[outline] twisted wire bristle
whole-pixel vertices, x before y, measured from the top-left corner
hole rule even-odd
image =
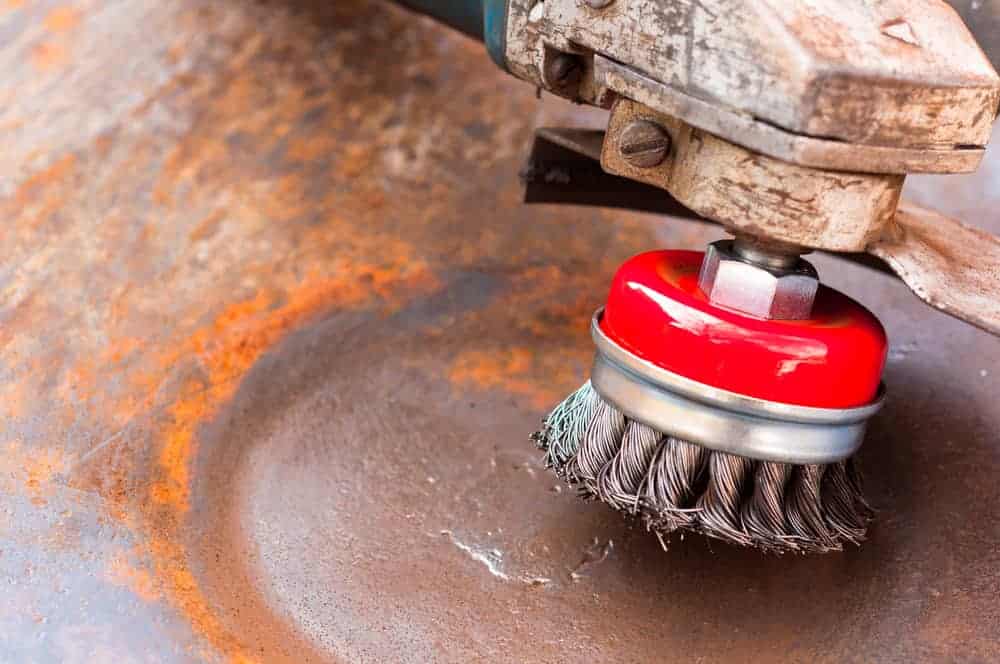
[[[559,405],[544,419],[542,429],[531,437],[545,453],[545,464],[552,468],[584,497],[598,499],[624,513],[639,518],[662,539],[679,530],[695,531],[734,544],[753,546],[773,553],[796,552],[808,553],[841,550],[844,542],[859,544],[874,513],[862,494],[860,476],[852,459],[825,465],[802,465],[756,460],[712,450],[664,434],[631,419],[602,399],[588,381]]]
[[[628,421],[625,427],[620,449],[599,472],[597,479],[597,493],[600,499],[618,509],[633,514],[637,514],[640,506],[640,489],[658,445],[661,435],[649,426],[633,421]]]

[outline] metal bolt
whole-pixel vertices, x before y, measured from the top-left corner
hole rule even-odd
[[[577,83],[582,76],[582,68],[580,60],[577,56],[567,53],[557,53],[546,59],[545,65],[545,80],[551,87],[561,89],[567,88]]]
[[[798,263],[803,253],[808,253],[807,249],[793,245],[747,236],[737,235],[731,245],[732,251],[739,257],[748,262],[767,269],[784,270],[793,270]]]
[[[624,128],[619,139],[619,151],[626,162],[635,167],[642,168],[648,168],[656,166],[663,162],[670,148],[671,142],[670,135],[659,124],[646,120],[634,120]]]
[[[615,0],[583,0],[584,4],[595,10],[599,10],[603,9],[612,4]]]

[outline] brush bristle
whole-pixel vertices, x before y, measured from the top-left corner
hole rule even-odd
[[[774,553],[794,552],[809,553],[841,550],[844,542],[861,543],[873,514],[861,491],[859,475],[851,459],[826,465],[800,465],[756,460],[711,450],[664,434],[638,422],[632,421],[597,394],[588,381],[559,405],[545,418],[542,429],[531,437],[545,453],[545,463],[585,497],[599,499],[622,512],[639,518],[663,540],[677,530],[695,531],[734,544],[752,546]]]

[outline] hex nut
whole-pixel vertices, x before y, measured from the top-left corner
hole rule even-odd
[[[795,320],[809,319],[819,284],[818,275],[814,266],[800,258],[793,267],[785,269],[771,267],[767,268],[749,262],[734,251],[732,240],[723,240],[710,244],[704,257],[699,275],[699,287],[714,305],[762,319]]]

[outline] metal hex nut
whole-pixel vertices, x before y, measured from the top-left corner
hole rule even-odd
[[[817,272],[813,266],[801,258],[790,268],[763,267],[749,262],[734,251],[731,240],[722,240],[709,245],[702,263],[699,278],[699,287],[713,304],[741,313],[764,319],[796,320],[809,318],[819,284]]]

